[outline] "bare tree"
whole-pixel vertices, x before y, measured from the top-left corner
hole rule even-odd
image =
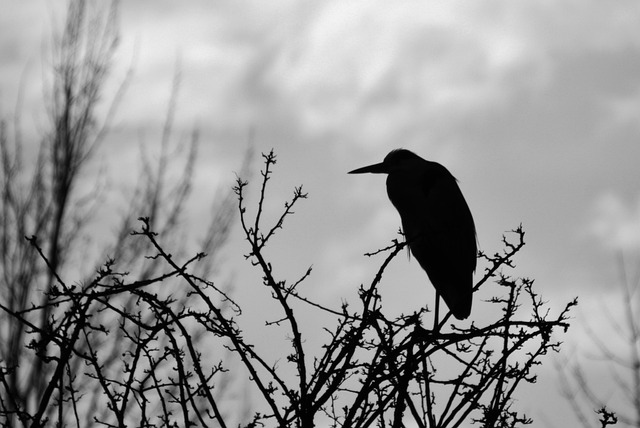
[[[58,300],[61,293],[85,289],[95,278],[80,279],[68,287],[59,275],[80,272],[72,261],[84,255],[84,238],[91,235],[88,226],[97,207],[101,208],[99,199],[81,194],[78,183],[88,177],[87,170],[94,156],[99,150],[126,86],[126,79],[112,98],[105,116],[97,116],[118,38],[117,17],[118,4],[73,0],[69,2],[62,31],[54,36],[51,85],[46,94],[50,130],[43,135],[33,168],[24,162],[24,148],[32,143],[23,141],[20,131],[19,110],[13,132],[5,118],[0,121],[0,302],[0,386],[1,426],[14,426],[18,423],[37,425],[53,419],[63,426],[70,416],[69,408],[55,403],[71,399],[67,396],[54,394],[72,385],[52,384],[51,378],[62,379],[65,371],[71,380],[83,371],[86,360],[69,358],[75,352],[94,352],[103,356],[102,369],[107,373],[123,352],[128,352],[122,331],[116,328],[123,320],[80,305],[75,299]],[[144,167],[114,241],[104,244],[104,252],[117,259],[123,270],[140,266],[148,245],[127,238],[132,228],[132,213],[148,215],[154,219],[154,227],[176,243],[181,232],[180,223],[190,191],[196,157],[198,136],[196,131],[181,146],[186,153],[177,181],[167,182],[167,174],[179,164],[181,156],[176,153],[172,126],[178,88],[175,80],[157,160],[153,164],[149,156],[143,157]],[[206,234],[201,243],[202,250],[213,255],[225,242],[234,212],[233,192],[218,194],[210,224],[203,225]],[[102,338],[99,346],[86,339],[81,345],[77,322],[90,319],[104,331],[113,333]],[[89,399],[94,410],[103,402],[103,392],[98,385],[84,385],[72,391]],[[137,302],[128,297],[118,302],[112,297],[110,304],[121,307],[123,312],[136,312]],[[141,278],[154,276],[161,267],[158,263],[145,263]],[[82,257],[83,269],[95,265],[102,276],[108,267]],[[216,262],[215,256],[200,265],[201,272],[209,273]],[[94,414],[86,413],[86,426],[91,425],[94,416],[107,410],[100,409]],[[188,305],[189,295],[177,299],[180,304]],[[153,315],[142,314],[139,321],[144,322]],[[71,345],[66,334],[70,334],[76,344]]]
[[[532,280],[505,275],[500,269],[513,266],[513,258],[524,245],[524,232],[521,227],[513,231],[515,242],[503,237],[504,252],[493,256],[479,255],[487,264],[484,275],[475,286],[476,291],[494,277],[499,287],[497,295],[491,300],[500,316],[491,324],[461,329],[452,324],[449,332],[445,328],[451,314],[447,314],[433,330],[422,328],[421,317],[426,310],[392,319],[384,315],[377,288],[390,261],[404,248],[405,244],[395,241],[389,246],[368,255],[387,254],[370,285],[361,287],[359,308],[352,312],[346,304],[338,310],[319,306],[298,293],[298,286],[310,275],[310,270],[291,284],[276,278],[273,267],[264,254],[264,248],[291,213],[294,205],[306,196],[300,187],[295,189],[292,199],[286,203],[284,211],[271,227],[263,227],[262,206],[275,156],[273,152],[264,155],[265,166],[258,205],[253,219],[249,220],[243,197],[247,183],[239,179],[236,188],[240,204],[241,223],[250,247],[249,259],[262,270],[265,286],[269,287],[283,311],[283,317],[277,324],[286,325],[292,348],[287,360],[293,365],[298,381],[298,385],[289,385],[275,368],[253,355],[261,368],[247,364],[256,380],[260,369],[264,380],[258,386],[272,414],[256,414],[254,422],[274,418],[279,426],[311,427],[322,414],[335,427],[365,427],[373,425],[399,427],[409,423],[422,427],[452,427],[471,422],[487,427],[512,427],[529,423],[530,419],[513,408],[513,393],[522,382],[535,382],[534,368],[549,351],[557,351],[560,343],[551,339],[554,329],[566,330],[568,311],[576,302],[570,302],[560,314],[552,318],[540,297],[534,292]],[[305,351],[305,341],[293,308],[292,300],[299,300],[317,309],[335,315],[336,325],[322,355],[311,358]],[[528,319],[523,320],[518,317],[526,306],[529,312]]]
[[[592,377],[584,362],[576,358],[561,360],[558,366],[558,372],[562,381],[563,392],[580,422],[584,427],[598,426],[593,419],[591,409],[599,408],[601,413],[608,407],[612,410],[605,412],[613,416],[608,418],[610,425],[617,422],[630,427],[640,427],[640,314],[639,310],[640,270],[631,279],[628,275],[622,254],[618,257],[620,277],[619,282],[619,310],[613,312],[608,310],[605,305],[601,305],[602,311],[601,316],[609,322],[605,329],[610,335],[603,338],[586,319],[584,324],[587,330],[587,334],[597,353],[590,358],[590,367],[599,367],[607,370],[613,392],[605,393],[602,387],[602,382]],[[619,352],[619,347],[612,346],[614,341],[622,345],[625,352]],[[576,353],[584,351],[578,347]]]
[[[487,267],[474,289],[487,288],[495,279],[495,320],[486,325],[461,328],[449,323],[450,313],[432,331],[421,326],[423,311],[394,318],[385,317],[378,288],[387,265],[406,245],[396,241],[372,254],[386,255],[370,284],[361,287],[355,311],[346,303],[340,308],[327,308],[306,298],[300,289],[311,269],[292,282],[276,278],[275,270],[264,251],[305,194],[299,186],[271,225],[265,226],[266,189],[276,160],[272,152],[263,155],[265,164],[254,217],[245,203],[246,181],[239,177],[235,187],[241,224],[250,250],[246,258],[262,272],[264,284],[282,312],[280,319],[266,322],[289,338],[291,348],[280,350],[285,363],[270,362],[261,350],[247,341],[238,324],[241,308],[218,286],[195,273],[206,254],[178,257],[165,249],[162,236],[153,230],[150,218],[141,218],[142,226],[131,239],[149,243],[145,257],[149,265],[160,261],[164,268],[154,275],[129,281],[126,273],[116,269],[117,263],[109,259],[93,280],[79,287],[70,285],[56,273],[56,285],[47,294],[49,306],[65,307],[54,328],[31,325],[24,315],[43,311],[42,306],[9,313],[29,328],[29,335],[46,335],[57,352],[44,356],[52,369],[43,383],[58,399],[39,402],[48,411],[22,412],[16,416],[24,425],[41,426],[48,420],[43,415],[69,414],[79,427],[92,422],[108,426],[228,426],[239,419],[238,406],[231,405],[223,386],[227,369],[249,376],[253,396],[260,397],[245,426],[313,427],[321,423],[337,427],[391,426],[452,427],[473,423],[486,427],[514,427],[528,424],[532,420],[515,409],[514,394],[520,384],[536,382],[535,369],[548,352],[557,351],[560,343],[553,339],[554,330],[566,331],[570,303],[554,318],[534,290],[532,279],[510,277],[501,270],[513,267],[513,258],[524,247],[524,230],[517,228],[510,239],[503,237],[504,251],[493,256],[480,255]],[[315,310],[330,316],[333,322],[328,340],[316,356],[309,350],[299,311]],[[161,293],[163,284],[175,277],[174,291],[195,297],[187,303]],[[113,356],[103,350],[103,342],[116,333],[125,352]],[[88,387],[98,389],[108,404],[101,406],[81,392]],[[35,237],[28,241],[49,267],[50,263]],[[97,322],[98,314],[119,320],[116,326],[108,327]],[[136,308],[124,307],[113,302],[136,300]],[[85,366],[84,372],[70,369],[79,361]],[[5,415],[13,409],[2,402]],[[205,342],[208,358],[201,357]],[[80,422],[88,413],[92,419]]]

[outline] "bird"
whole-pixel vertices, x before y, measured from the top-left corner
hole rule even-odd
[[[387,174],[386,185],[388,197],[400,215],[404,238],[414,257],[425,271],[436,291],[435,326],[438,322],[439,295],[443,298],[451,313],[459,320],[468,318],[472,310],[473,277],[477,261],[477,238],[473,217],[456,179],[444,166],[436,162],[426,160],[406,149],[395,149],[388,154],[382,162],[353,170],[348,174],[361,174],[366,173]]]

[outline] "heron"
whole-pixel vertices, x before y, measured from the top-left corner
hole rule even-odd
[[[454,176],[441,164],[426,160],[406,149],[397,149],[390,152],[382,162],[353,170],[348,174],[360,174],[364,173],[387,174],[386,185],[388,197],[399,213],[405,241],[414,257],[425,271],[436,291],[435,312],[435,326],[438,322],[439,295],[443,298],[451,313],[459,320],[465,319],[470,315],[472,303],[473,275],[476,267],[477,245],[475,226],[471,212]]]

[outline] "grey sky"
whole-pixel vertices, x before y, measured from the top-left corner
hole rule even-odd
[[[310,194],[271,251],[285,273],[299,276],[310,263],[316,268],[308,284],[310,295],[336,306],[372,276],[374,265],[361,255],[394,239],[400,220],[386,197],[383,177],[345,175],[351,169],[381,160],[388,151],[401,146],[447,166],[456,176],[474,214],[481,248],[488,253],[498,250],[501,234],[523,222],[529,242],[515,273],[536,278],[538,289],[555,309],[577,294],[587,312],[603,302],[615,309],[616,251],[624,250],[632,269],[639,269],[640,222],[640,3],[633,1],[429,1],[425,2],[327,1],[122,1],[120,45],[108,93],[113,91],[131,63],[135,72],[101,159],[117,172],[113,181],[122,185],[132,178],[141,134],[150,145],[161,129],[176,63],[180,66],[181,84],[177,123],[179,133],[197,125],[203,138],[196,191],[205,196],[192,204],[193,223],[206,214],[217,184],[231,183],[252,132],[257,153],[274,147],[279,158],[270,193],[275,214],[295,186],[302,183]],[[23,115],[31,133],[43,128],[41,62],[55,13],[45,1],[24,2],[0,0],[0,105],[4,114],[13,110],[20,78],[24,75]],[[413,283],[388,295],[391,310],[412,312],[417,301],[431,302],[433,291],[417,264],[398,257],[391,269],[389,283]],[[563,413],[545,420],[561,427],[569,416],[560,399],[551,364],[525,404],[535,418],[543,405]],[[237,272],[239,292],[260,280],[242,259],[243,243],[237,233],[228,259],[229,269]],[[583,340],[579,315],[568,342]],[[597,313],[589,316],[596,329],[601,325]]]

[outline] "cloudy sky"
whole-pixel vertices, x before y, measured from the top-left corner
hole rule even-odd
[[[534,277],[539,291],[556,311],[576,295],[581,303],[566,349],[580,353],[589,347],[580,326],[586,323],[606,334],[601,307],[615,313],[619,305],[617,253],[624,253],[631,277],[640,267],[640,4],[635,1],[604,2],[592,0],[382,2],[378,1],[172,1],[123,1],[120,18],[121,38],[105,100],[132,66],[132,80],[113,124],[114,135],[101,154],[117,178],[129,180],[124,166],[138,158],[140,134],[149,142],[159,135],[177,63],[181,78],[176,126],[181,133],[197,127],[201,134],[201,154],[191,215],[195,225],[206,216],[215,188],[231,183],[250,139],[258,153],[274,148],[279,158],[269,195],[274,216],[295,185],[303,184],[309,195],[271,249],[283,275],[299,275],[312,263],[315,271],[307,286],[307,294],[330,305],[353,297],[358,285],[371,279],[375,264],[361,256],[395,238],[400,219],[386,197],[383,176],[347,176],[349,170],[381,160],[390,149],[403,147],[445,165],[458,179],[475,218],[481,249],[492,254],[500,248],[501,234],[523,223],[528,244],[518,261],[517,275]],[[21,77],[24,82],[22,114],[33,130],[42,129],[42,58],[57,15],[47,1],[0,1],[0,108],[4,115],[13,110]],[[389,295],[389,311],[411,312],[434,295],[418,265],[399,256],[390,270],[389,284],[398,284]],[[536,426],[564,426],[572,417],[561,397],[553,365],[546,366],[539,383],[519,404],[537,419]],[[260,273],[247,270],[240,233],[234,235],[226,263],[237,281],[237,294],[257,285]],[[484,309],[477,303],[472,317]]]

